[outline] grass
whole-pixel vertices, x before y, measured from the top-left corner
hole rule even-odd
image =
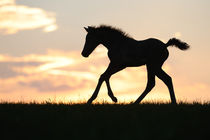
[[[185,103],[180,103],[177,105],[173,105],[165,103],[146,103],[138,105],[120,104],[95,104],[91,105],[81,104],[74,104],[52,103],[48,102],[40,104],[35,102],[31,103],[9,103],[5,102],[0,104],[0,121],[1,133],[0,138],[1,140],[8,139],[27,139],[31,140],[50,139],[71,139],[69,140],[92,139],[102,140],[109,139],[125,140],[140,139],[145,140],[164,139],[168,140],[185,139],[202,139],[210,137],[210,104],[206,103],[202,104],[196,103],[189,104]]]

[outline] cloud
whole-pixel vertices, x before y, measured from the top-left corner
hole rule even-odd
[[[18,68],[25,67],[37,66],[41,64],[42,63],[36,62],[0,62],[0,78],[8,78],[22,75],[26,75],[26,73],[15,70]]]
[[[22,30],[30,30],[40,28],[42,28],[44,32],[48,32],[55,31],[57,28],[55,14],[51,12],[48,12],[40,8],[33,8],[23,5],[17,5],[15,2],[15,0],[1,0],[0,3],[0,33],[7,34],[14,34]]]
[[[13,100],[17,101],[17,99],[21,100],[23,98],[28,101],[35,100],[41,101],[49,99],[53,99],[56,94],[56,100],[69,101],[87,100],[91,95],[95,88],[99,77],[106,70],[109,61],[106,55],[106,50],[99,47],[92,53],[88,59],[82,57],[79,51],[72,51],[70,52],[58,50],[49,50],[44,54],[30,54],[18,57],[11,56],[0,54],[0,66],[1,70],[0,77],[0,99],[5,100]],[[139,68],[127,68],[112,76],[110,80],[111,86],[114,93],[119,100],[129,102],[137,99],[146,87],[147,77],[147,73],[145,67],[141,67]],[[188,77],[190,79],[186,79],[177,75],[172,76],[176,95],[178,100],[189,101],[201,100],[202,101],[210,100],[210,96],[208,92],[210,89],[208,84],[201,81],[194,81]],[[160,100],[169,101],[170,98],[168,90],[165,84],[156,77],[156,85],[152,92],[147,95],[144,101],[147,100]],[[107,87],[103,84],[97,99],[102,100],[111,101],[107,94]],[[169,64],[165,63],[164,68],[167,73],[175,73]]]
[[[17,88],[18,84],[23,91],[29,88],[34,89],[40,93],[61,92],[66,90],[70,91],[74,90],[78,88],[83,88],[87,85],[91,85],[86,81],[97,77],[81,68],[79,71],[77,68],[79,64],[81,67],[81,61],[79,53],[75,52],[66,53],[61,51],[55,50],[50,50],[45,54],[41,55],[37,54],[31,54],[20,57],[15,57],[4,55],[0,55],[0,67],[2,68],[0,76],[0,82],[8,86],[0,87],[0,93],[6,92],[7,93],[11,91],[10,85]],[[67,69],[70,67],[70,71]]]
[[[15,2],[15,0],[1,0],[0,2],[0,6],[10,4],[14,4]]]
[[[35,89],[39,91],[37,92],[43,92],[41,93],[48,92],[59,92],[69,90],[71,90],[71,87],[67,84],[69,83],[55,84],[57,83],[52,80],[46,79],[37,79],[39,80],[34,80],[30,82],[19,82],[18,84],[22,85],[21,86],[34,88]]]

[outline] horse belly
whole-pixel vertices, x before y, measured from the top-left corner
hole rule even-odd
[[[144,65],[146,64],[147,60],[145,56],[147,52],[139,50],[139,48],[135,47],[137,48],[133,50],[127,49],[114,52],[116,51],[110,51],[108,52],[108,56],[110,60],[111,61],[117,63],[119,63],[127,67],[132,67]]]
[[[123,59],[123,60],[125,64],[129,67],[131,67],[145,65],[147,60],[145,60],[147,59],[139,56],[130,56]]]

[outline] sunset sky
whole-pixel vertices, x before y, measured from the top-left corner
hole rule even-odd
[[[1,44],[0,51],[0,101],[52,101],[75,102],[86,101],[93,93],[99,77],[105,70],[109,62],[107,55],[107,50],[101,45],[87,58],[83,58],[81,54],[85,41],[86,32],[83,27],[93,25],[105,24],[120,28],[134,38],[138,40],[142,40],[153,37],[166,42],[172,37],[176,37],[188,43],[192,47],[186,51],[182,51],[172,47],[169,48],[169,57],[163,67],[166,72],[173,78],[175,93],[178,101],[191,102],[193,101],[204,102],[210,101],[210,53],[210,0],[113,0],[0,0],[0,40]],[[143,67],[128,68],[114,75],[111,79],[111,85],[114,93],[120,102],[126,102],[135,101],[142,92],[146,86],[146,70],[144,65]],[[156,77],[156,87],[146,97],[144,101],[169,101],[170,97],[167,87]],[[104,83],[98,97],[97,101],[104,101],[111,102]]]

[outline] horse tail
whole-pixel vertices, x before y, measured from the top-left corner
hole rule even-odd
[[[174,38],[171,39],[165,44],[167,48],[169,46],[174,46],[182,50],[186,50],[189,49],[190,46],[186,43],[181,41],[181,40]]]

